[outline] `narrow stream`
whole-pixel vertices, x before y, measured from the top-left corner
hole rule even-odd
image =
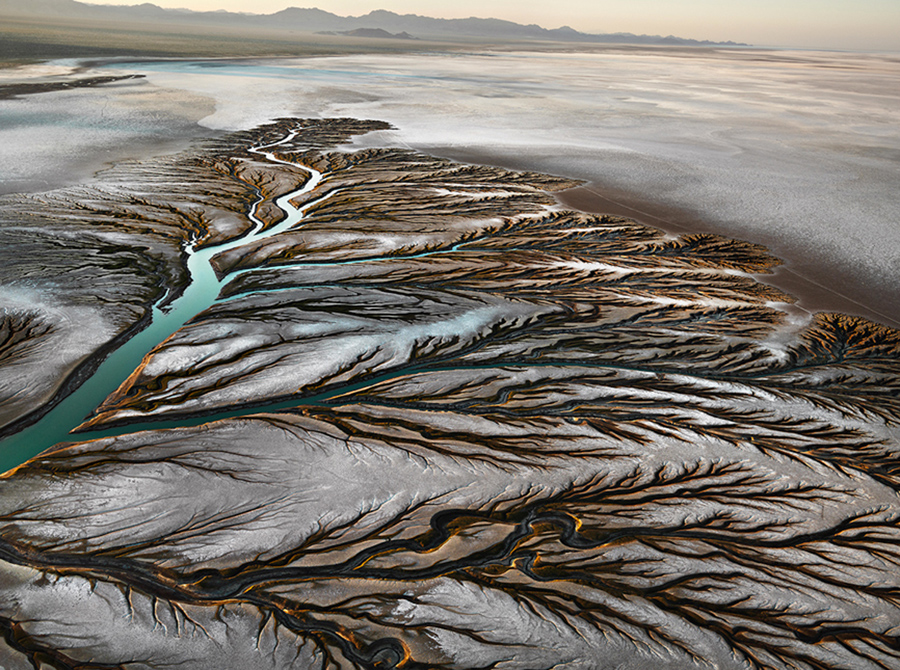
[[[286,219],[268,230],[256,215],[257,207],[265,200],[261,194],[248,215],[254,225],[253,229],[243,236],[221,244],[200,249],[195,248],[197,240],[192,241],[186,249],[188,275],[190,282],[181,296],[165,308],[153,307],[151,324],[110,354],[89,379],[36,423],[0,442],[0,473],[12,468],[59,442],[91,439],[133,431],[135,427],[123,427],[74,435],[69,435],[106,397],[117,389],[140,364],[145,355],[179,329],[189,320],[215,303],[222,287],[238,273],[232,273],[219,280],[210,262],[215,255],[289,230],[301,221],[306,211],[335,194],[337,189],[298,208],[289,201],[315,190],[322,183],[322,173],[312,168],[278,159],[271,150],[292,140],[300,130],[292,132],[277,142],[249,149],[270,161],[302,168],[312,175],[303,187],[276,199],[274,203],[286,213]]]

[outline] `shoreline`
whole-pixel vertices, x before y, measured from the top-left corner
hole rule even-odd
[[[71,367],[50,399],[30,412],[19,417],[0,427],[0,442],[17,434],[37,423],[48,413],[67,398],[92,376],[96,370],[109,355],[150,325],[152,319],[151,308],[131,326],[98,348],[80,362]],[[6,472],[0,464],[0,474]],[[4,458],[9,455],[4,453]]]

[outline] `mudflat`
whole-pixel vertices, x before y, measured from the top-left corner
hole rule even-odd
[[[36,374],[57,324],[44,306],[50,297],[91,304],[99,314],[141,316],[153,283],[180,325],[130,369],[79,430],[85,441],[56,444],[3,475],[0,484],[0,659],[16,668],[48,657],[61,668],[141,662],[153,668],[345,668],[582,666],[703,668],[892,666],[898,657],[897,561],[900,332],[857,316],[797,312],[790,296],[755,279],[780,261],[761,245],[703,233],[674,235],[627,218],[562,207],[555,196],[578,185],[565,177],[455,162],[408,149],[352,146],[391,127],[381,120],[285,118],[205,142],[165,159],[123,163],[95,184],[3,199],[5,217],[22,216],[17,234],[79,251],[60,257],[67,288],[34,274],[35,302],[6,312],[2,367]],[[202,240],[219,293],[196,315],[179,299],[200,275],[184,249]],[[74,279],[102,276],[111,267],[120,274],[96,285]],[[54,408],[41,421],[56,424],[65,415]],[[64,223],[75,219],[84,229],[68,236]],[[73,329],[95,322],[70,313]]]
[[[900,404],[895,160],[898,154],[896,60],[888,56],[718,50],[611,48],[579,51],[377,54],[302,59],[122,61],[34,64],[0,78],[38,87],[0,103],[0,167],[8,194],[0,198],[0,421],[11,436],[0,443],[9,468],[0,478],[0,660],[3,667],[296,668],[544,667],[799,668],[894,667],[899,663],[898,556]]]
[[[860,316],[893,327],[900,327],[900,314],[893,308],[896,297],[892,286],[846,278],[853,272],[849,269],[836,278],[833,268],[803,254],[795,252],[788,258],[781,257],[782,263],[759,276],[759,280],[772,285],[795,297],[795,307],[807,312],[835,311]],[[589,212],[621,215],[676,234],[689,231],[715,233],[719,227],[704,220],[698,212],[647,200],[643,194],[625,192],[598,184],[591,184],[560,192],[555,195],[563,205]],[[482,156],[488,163],[492,157]]]

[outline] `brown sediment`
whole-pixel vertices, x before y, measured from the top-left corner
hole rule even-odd
[[[863,317],[893,327],[900,327],[900,287],[877,285],[860,269],[847,267],[820,256],[811,258],[805,239],[790,239],[778,236],[783,230],[770,232],[757,230],[750,241],[764,245],[782,261],[781,265],[758,279],[797,297],[796,306],[809,312],[834,311]],[[553,193],[557,200],[564,206],[590,213],[623,216],[675,235],[690,233],[713,233],[736,239],[746,239],[744,233],[728,222],[718,218],[714,212],[704,211],[699,204],[696,209],[656,200],[646,193],[627,190],[599,182],[586,180],[583,185],[569,190]],[[522,156],[515,158],[494,154],[487,150],[467,147],[416,147],[430,154],[468,163],[501,167],[514,170],[535,170],[546,172],[537,161]],[[577,174],[567,173],[566,177],[579,178]]]
[[[653,226],[673,234],[682,234],[688,232],[716,232],[711,226],[703,227],[703,222],[699,215],[683,208],[657,203],[636,201],[628,194],[607,187],[599,188],[592,184],[584,185],[555,194],[558,201],[565,206],[589,213],[608,214],[626,217],[647,225]]]
[[[759,278],[764,281],[800,298],[798,304],[810,312],[835,311],[847,314],[861,316],[894,328],[900,328],[900,306],[896,305],[890,290],[880,287],[842,283],[829,268],[816,267],[811,263],[802,263],[791,260],[774,269],[772,274]],[[823,282],[836,287],[833,289],[827,287]]]
[[[900,423],[900,332],[856,317],[824,313],[796,328],[782,309],[789,297],[751,277],[778,262],[763,246],[706,233],[664,234],[665,212],[623,205],[559,177],[460,164],[405,150],[378,148],[349,154],[329,150],[353,133],[385,127],[352,120],[286,120],[230,136],[176,166],[179,174],[237,206],[253,173],[251,196],[265,196],[288,166],[263,163],[245,148],[278,141],[278,157],[319,172],[330,197],[311,190],[287,196],[310,203],[300,228],[277,231],[280,243],[219,264],[249,269],[225,287],[225,296],[159,345],[91,420],[98,425],[240,407],[294,395],[297,403],[195,425],[138,430],[52,449],[2,476],[0,495],[0,655],[19,664],[50,657],[58,668],[119,667],[140,654],[154,670],[183,666],[201,670],[306,667],[348,668],[496,667],[585,667],[599,657],[621,667],[723,668],[896,667],[900,656],[897,564],[900,473],[895,427]],[[158,188],[126,212],[135,220],[202,233],[199,204]],[[621,205],[614,217],[559,208],[550,193],[566,188],[570,207]],[[260,163],[222,170],[222,155]]]
[[[758,279],[796,297],[798,306],[810,312],[835,311],[860,316],[893,327],[900,327],[900,305],[896,304],[895,292],[885,287],[873,286],[861,279],[838,271],[830,264],[824,265],[817,259],[811,259],[792,245],[773,239],[753,240],[765,244],[783,263]],[[554,194],[561,204],[586,212],[621,215],[675,234],[690,232],[713,232],[732,236],[725,224],[712,221],[697,212],[671,205],[650,201],[645,196],[593,183]]]
[[[75,88],[91,87],[127,80],[144,78],[146,75],[136,74],[118,76],[103,76],[53,82],[23,83],[0,85],[0,100],[25,95],[65,90]]]

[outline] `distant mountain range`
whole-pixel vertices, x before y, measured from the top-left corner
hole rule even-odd
[[[0,0],[0,15],[40,17],[46,19],[81,19],[101,21],[142,22],[265,28],[351,35],[366,37],[379,36],[378,30],[388,34],[382,36],[392,38],[449,39],[470,37],[493,38],[500,40],[543,40],[560,42],[625,43],[659,45],[704,46],[749,46],[743,43],[703,41],[670,36],[635,35],[630,33],[592,34],[582,33],[567,26],[549,30],[534,24],[524,25],[509,21],[489,18],[441,19],[409,14],[403,15],[384,10],[376,10],[358,17],[344,17],[315,8],[290,8],[268,15],[236,13],[224,11],[198,12],[187,10],[165,9],[149,3],[134,6],[85,4],[76,0]]]
[[[383,38],[381,39],[418,39],[405,32],[394,34],[379,28],[358,28],[353,30],[343,31],[322,31],[317,34],[344,35],[354,37]]]

